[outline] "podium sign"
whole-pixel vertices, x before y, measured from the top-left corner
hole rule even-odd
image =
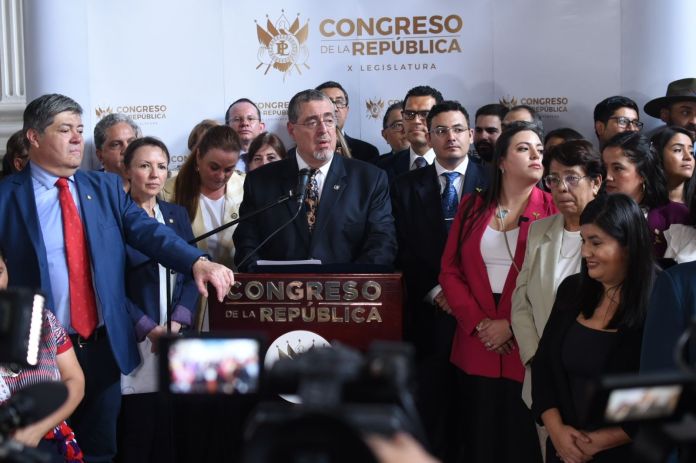
[[[337,340],[364,351],[373,340],[387,340],[400,341],[402,337],[402,274],[240,274],[235,275],[236,282],[222,304],[213,297],[209,298],[209,318],[211,331],[251,331],[263,333],[270,342],[288,332],[296,330],[304,330],[314,332],[329,341]]]

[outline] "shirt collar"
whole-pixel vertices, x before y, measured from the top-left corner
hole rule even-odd
[[[438,177],[447,172],[457,172],[461,174],[461,176],[465,176],[468,163],[468,156],[465,156],[464,160],[453,170],[446,170],[438,161],[435,157],[434,163],[436,171]]]
[[[55,183],[60,177],[57,176],[49,172],[37,164],[30,160],[31,170],[31,175],[32,179],[48,189],[55,187]],[[68,176],[68,180],[74,183],[74,175],[73,175],[69,177]]]
[[[296,154],[296,158],[298,166],[298,170],[307,169],[311,171],[314,169],[306,163],[298,151]],[[324,177],[327,177],[329,169],[333,161],[333,156],[331,160],[319,168],[317,169],[322,173]],[[333,155],[336,156],[336,154]]]
[[[435,154],[432,148],[430,148],[422,157],[426,160],[428,164],[432,164],[434,159],[435,159]],[[414,151],[412,147],[409,148],[410,154],[410,158],[409,167],[413,165],[416,159],[416,158],[420,156]]]

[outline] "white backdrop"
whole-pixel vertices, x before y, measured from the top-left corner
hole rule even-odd
[[[89,136],[98,119],[109,112],[125,112],[133,117],[146,134],[158,136],[169,145],[175,166],[183,160],[189,130],[204,117],[222,121],[229,102],[244,96],[258,102],[268,127],[287,140],[284,114],[288,99],[296,92],[335,79],[347,89],[351,102],[346,132],[374,143],[382,152],[388,150],[379,133],[385,108],[415,85],[426,84],[438,88],[446,98],[460,100],[472,114],[483,104],[501,101],[535,106],[542,114],[547,129],[571,125],[593,141],[592,111],[597,101],[617,93],[635,98],[641,107],[648,100],[664,94],[668,81],[696,75],[696,33],[688,19],[696,17],[696,2],[677,0],[657,2],[649,0],[499,0],[433,1],[419,5],[393,1],[356,0],[352,2],[296,1],[234,2],[227,0],[123,0],[116,2],[77,0],[25,0],[27,100],[47,92],[62,92],[78,100],[85,108],[84,123]],[[96,166],[89,146],[86,166]],[[645,115],[648,128],[659,122]]]

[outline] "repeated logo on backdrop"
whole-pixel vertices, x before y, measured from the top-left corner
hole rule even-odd
[[[274,23],[267,17],[265,29],[256,23],[258,41],[260,45],[257,56],[259,61],[256,69],[262,69],[264,74],[268,73],[272,68],[283,73],[284,80],[295,72],[301,76],[303,67],[309,69],[307,62],[309,54],[306,43],[309,32],[309,20],[302,26],[298,14],[294,21],[290,24],[283,10],[278,20]]]
[[[560,113],[568,113],[569,100],[568,97],[559,96],[551,97],[522,97],[518,99],[517,97],[508,95],[499,99],[499,103],[505,106],[510,107],[517,106],[518,104],[530,106],[544,118],[558,118]]]
[[[117,113],[121,113],[128,116],[140,125],[151,125],[162,119],[166,119],[168,110],[167,105],[163,104],[137,104],[133,105],[127,104],[119,104],[117,105],[97,105],[95,109],[95,116],[99,121],[108,114]]]

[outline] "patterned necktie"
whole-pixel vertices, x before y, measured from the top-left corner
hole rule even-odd
[[[457,192],[454,186],[454,182],[461,174],[457,172],[446,172],[441,175],[445,178],[446,183],[441,198],[441,203],[447,231],[449,232],[453,220],[456,214],[458,205],[458,199]]]
[[[59,178],[56,182],[59,191],[58,197],[62,213],[64,241],[69,280],[70,310],[71,324],[75,331],[84,338],[89,338],[98,323],[95,294],[92,283],[90,261],[83,226],[66,178]]]
[[[318,170],[312,170],[307,186],[307,192],[305,200],[307,221],[310,233],[312,232],[316,221],[316,217],[319,200],[319,194],[318,183],[316,178]]]
[[[416,170],[417,169],[422,168],[427,166],[428,164],[426,160],[423,156],[417,156],[417,157],[414,162]]]

